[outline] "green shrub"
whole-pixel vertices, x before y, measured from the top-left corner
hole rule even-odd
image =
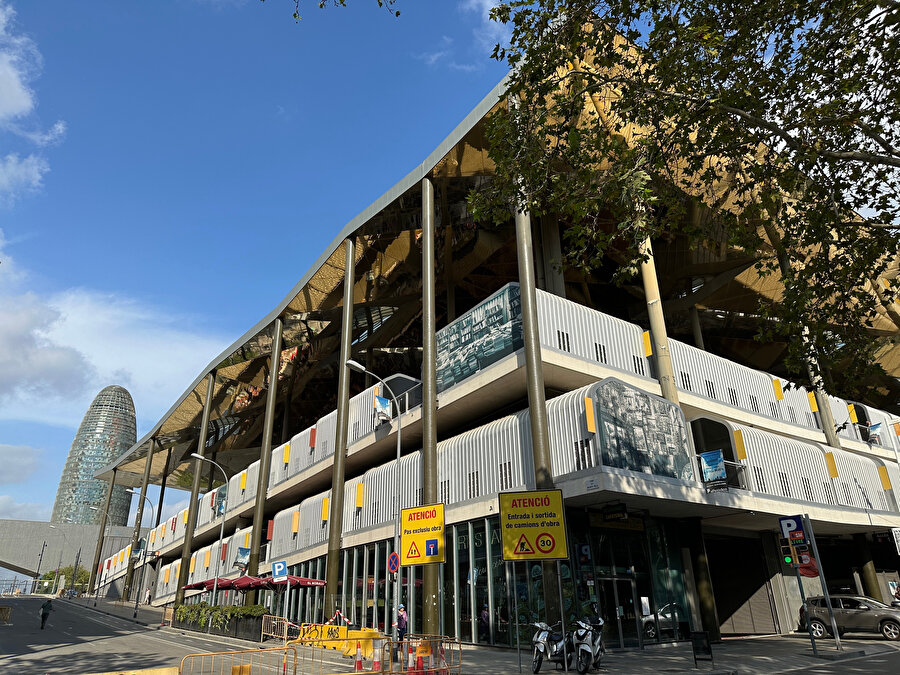
[[[211,606],[204,601],[198,604],[184,605],[176,605],[174,609],[176,618],[179,622],[196,626],[202,629],[209,624],[213,627],[222,630],[226,628],[232,619],[237,619],[262,616],[268,612],[264,605],[240,606]]]

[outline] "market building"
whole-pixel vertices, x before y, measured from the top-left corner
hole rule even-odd
[[[225,579],[218,603],[239,603],[255,594],[293,622],[322,621],[338,608],[353,625],[390,629],[396,580],[387,569],[399,508],[436,503],[445,504],[445,564],[400,568],[401,600],[410,610],[411,632],[438,632],[470,642],[515,645],[515,627],[551,613],[544,587],[559,583],[566,620],[600,604],[608,645],[630,647],[687,637],[692,629],[721,633],[783,633],[795,630],[800,600],[794,570],[781,562],[778,518],[808,513],[829,585],[885,598],[897,582],[898,556],[888,532],[900,525],[897,417],[875,405],[805,390],[778,374],[784,345],[753,343],[752,309],[760,297],[776,297],[778,279],[757,277],[746,253],[720,242],[698,249],[681,240],[651,242],[653,256],[634,286],[614,287],[609,274],[558,268],[564,244],[557,221],[521,213],[504,225],[479,225],[468,211],[466,196],[492,173],[484,135],[484,117],[504,100],[501,82],[424,162],[349,223],[280,303],[200,374],[149,433],[97,474],[111,485],[192,489],[191,506],[166,522],[157,517],[146,543],[146,573],[153,582],[155,605],[211,599],[205,591],[184,589],[218,577]],[[549,487],[562,490],[569,555],[557,566],[502,561],[498,494]],[[272,562],[284,560],[293,576],[327,582],[328,586],[298,584],[281,592],[228,589],[229,578],[270,575]],[[135,563],[132,546],[94,563],[94,574],[107,593],[128,592]],[[725,477],[705,482],[700,454],[721,451]],[[491,618],[485,631],[475,619],[486,604]],[[819,577],[804,577],[808,592],[817,593]],[[885,313],[879,331],[898,333]],[[368,375],[345,366],[352,358]]]

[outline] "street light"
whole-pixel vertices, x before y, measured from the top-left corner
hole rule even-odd
[[[214,582],[212,600],[212,606],[217,606],[217,599],[219,564],[222,557],[222,546],[226,513],[225,505],[223,505],[222,521],[220,525],[220,531],[218,552],[216,558],[216,562],[214,578]],[[207,458],[197,452],[191,454],[191,457],[212,464],[222,472],[224,480],[224,485],[228,485],[228,477],[222,466],[213,460]],[[212,617],[210,613],[210,626]]]
[[[395,496],[396,500],[396,516],[393,551],[400,555],[400,484],[399,475],[401,452],[401,433],[402,429],[401,418],[401,410],[398,400],[389,386],[382,378],[368,370],[361,364],[349,358],[346,362],[347,367],[356,372],[369,375],[379,381],[391,398],[397,411],[396,480]],[[400,595],[400,588],[402,576],[398,568],[397,576],[394,586],[394,603],[393,642],[397,642],[399,637],[398,630]]]
[[[102,585],[103,574],[106,570],[103,568],[101,560],[101,570],[95,579],[95,590],[94,607],[96,607],[98,602],[99,590],[100,585]],[[100,535],[103,539],[105,541],[108,532],[111,526],[111,517],[108,511],[105,511],[107,517],[104,532],[100,533]],[[100,509],[95,506],[90,506],[89,508],[94,511],[99,511]],[[102,548],[103,544],[101,544],[101,554],[102,552]]]
[[[143,587],[145,571],[146,555],[149,544],[148,540],[145,540],[142,552],[141,561],[141,580],[140,587]],[[127,492],[141,497],[149,503],[151,508],[151,514],[155,509],[154,504],[146,495],[131,488],[127,490]],[[137,618],[138,609],[140,598],[140,592],[135,594],[135,602],[133,618]],[[137,524],[139,532],[142,522]],[[140,515],[144,515],[142,511]]]
[[[59,555],[58,563],[55,575],[54,582],[54,593],[58,592],[57,585],[59,578],[59,573],[61,566],[62,557],[63,553],[63,547],[61,547]],[[69,545],[67,539],[62,531],[54,525],[49,525],[50,529],[56,530],[63,538],[65,545]]]

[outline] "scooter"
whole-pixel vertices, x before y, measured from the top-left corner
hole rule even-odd
[[[573,634],[573,645],[576,661],[576,669],[579,675],[584,675],[589,670],[599,668],[605,649],[602,639],[602,628],[604,621],[598,616],[591,618],[587,617],[576,621],[576,627]]]
[[[567,669],[572,665],[574,652],[571,633],[564,635],[558,632],[554,632],[553,628],[561,625],[561,622],[551,626],[544,622],[535,622],[531,624],[538,630],[532,639],[533,649],[532,672],[539,673],[544,659],[558,665],[562,664]]]

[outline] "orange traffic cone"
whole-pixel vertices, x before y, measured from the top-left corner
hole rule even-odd
[[[411,642],[409,645],[408,652],[407,666],[408,672],[414,672],[414,668],[415,658]]]
[[[360,641],[357,639],[356,654],[354,668],[354,672],[362,672],[363,670],[362,658]]]
[[[381,652],[383,648],[382,641],[380,640],[373,640],[373,659],[372,672],[380,672],[382,669],[381,656]]]
[[[423,657],[421,655],[417,655],[416,661],[415,672],[414,670],[415,675],[425,675],[424,665],[423,661]]]

